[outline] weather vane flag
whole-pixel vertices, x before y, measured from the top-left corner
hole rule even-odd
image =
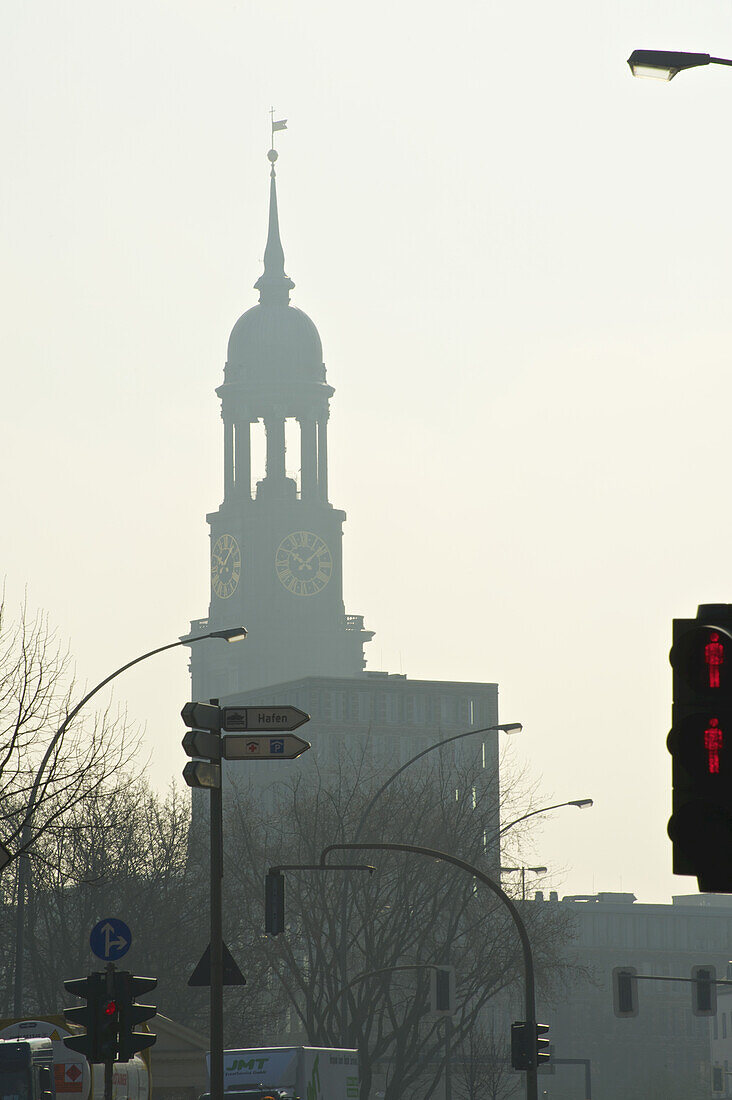
[[[274,134],[278,131],[287,129],[287,119],[275,120],[274,115],[274,108],[272,107],[270,111],[271,119],[271,126],[272,144],[274,148]]]

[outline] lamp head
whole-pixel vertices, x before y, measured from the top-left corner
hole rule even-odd
[[[504,723],[498,724],[495,728],[506,733],[511,733],[521,731],[523,728],[522,723],[515,722],[513,723]]]
[[[571,801],[567,804],[573,805],[581,809],[588,808],[593,806],[593,799],[589,798],[587,799],[583,799]]]
[[[245,639],[248,633],[245,627],[241,626],[214,631],[208,636],[216,638],[221,638],[231,643]]]
[[[664,81],[670,81],[676,74],[684,69],[710,64],[711,58],[709,54],[702,54],[673,51],[641,50],[635,50],[628,59],[628,63],[633,75],[637,77],[658,79]]]

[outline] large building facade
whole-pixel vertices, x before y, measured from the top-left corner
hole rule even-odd
[[[690,978],[693,966],[715,966],[718,979],[726,977],[732,939],[732,901],[728,896],[708,894],[673,897],[671,905],[638,903],[632,893],[602,892],[594,895],[544,898],[542,894],[524,904],[529,909],[559,907],[570,920],[574,930],[572,941],[566,948],[566,959],[582,969],[569,988],[540,1007],[540,1017],[549,1023],[556,1064],[554,1074],[541,1077],[544,1095],[569,1100],[586,1100],[584,1059],[590,1061],[592,1098],[599,1100],[705,1100],[713,1095],[731,1095],[725,1090],[714,1091],[714,1066],[725,1068],[731,1056],[719,1048],[710,1052],[710,1024],[726,1037],[728,1007],[720,996],[719,1023],[693,1013]],[[613,968],[632,967],[644,978],[638,980],[638,1015],[619,1019],[613,1011]]]
[[[313,743],[313,752],[293,763],[257,764],[256,781],[284,779],[290,770],[317,762],[322,770],[345,745],[369,755],[376,771],[399,765],[424,748],[459,731],[497,724],[497,684],[412,681],[403,676],[365,670],[364,646],[373,636],[360,614],[347,614],[343,600],[343,525],[346,515],[329,501],[327,432],[332,388],[327,381],[320,336],[312,320],[289,302],[294,283],[287,275],[280,231],[275,173],[276,152],[271,150],[268,230],[263,273],[255,284],[260,299],[237,320],[229,339],[223,384],[218,388],[223,424],[223,502],[210,516],[211,587],[208,617],[192,621],[191,633],[243,624],[250,634],[244,643],[211,642],[191,648],[192,699],[218,698],[222,705],[246,703],[295,703],[313,717],[301,732]],[[480,748],[471,740],[457,744],[457,759],[472,759],[481,751],[485,768],[497,779],[497,732],[487,733]],[[262,477],[258,477],[254,460],[263,435],[266,458]]]

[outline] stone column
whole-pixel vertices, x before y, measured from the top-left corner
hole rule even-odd
[[[234,467],[233,444],[233,425],[231,421],[224,420],[224,497],[230,496],[233,491],[234,485]]]
[[[238,494],[247,498],[251,499],[251,466],[250,423],[247,419],[241,421],[237,424],[235,438],[235,478]]]
[[[301,499],[311,501],[316,499],[318,482],[317,473],[317,452],[316,423],[313,417],[299,417],[301,452]]]
[[[275,481],[285,480],[285,429],[284,418],[281,414],[271,413],[264,418],[266,433],[266,478]]]
[[[327,502],[328,498],[328,467],[327,444],[327,414],[320,416],[317,421],[318,431],[317,465],[318,469],[318,493],[319,497],[323,502]]]

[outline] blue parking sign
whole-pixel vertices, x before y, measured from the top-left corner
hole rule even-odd
[[[270,739],[270,753],[275,754],[282,754],[284,751],[284,740],[280,738],[275,739]]]

